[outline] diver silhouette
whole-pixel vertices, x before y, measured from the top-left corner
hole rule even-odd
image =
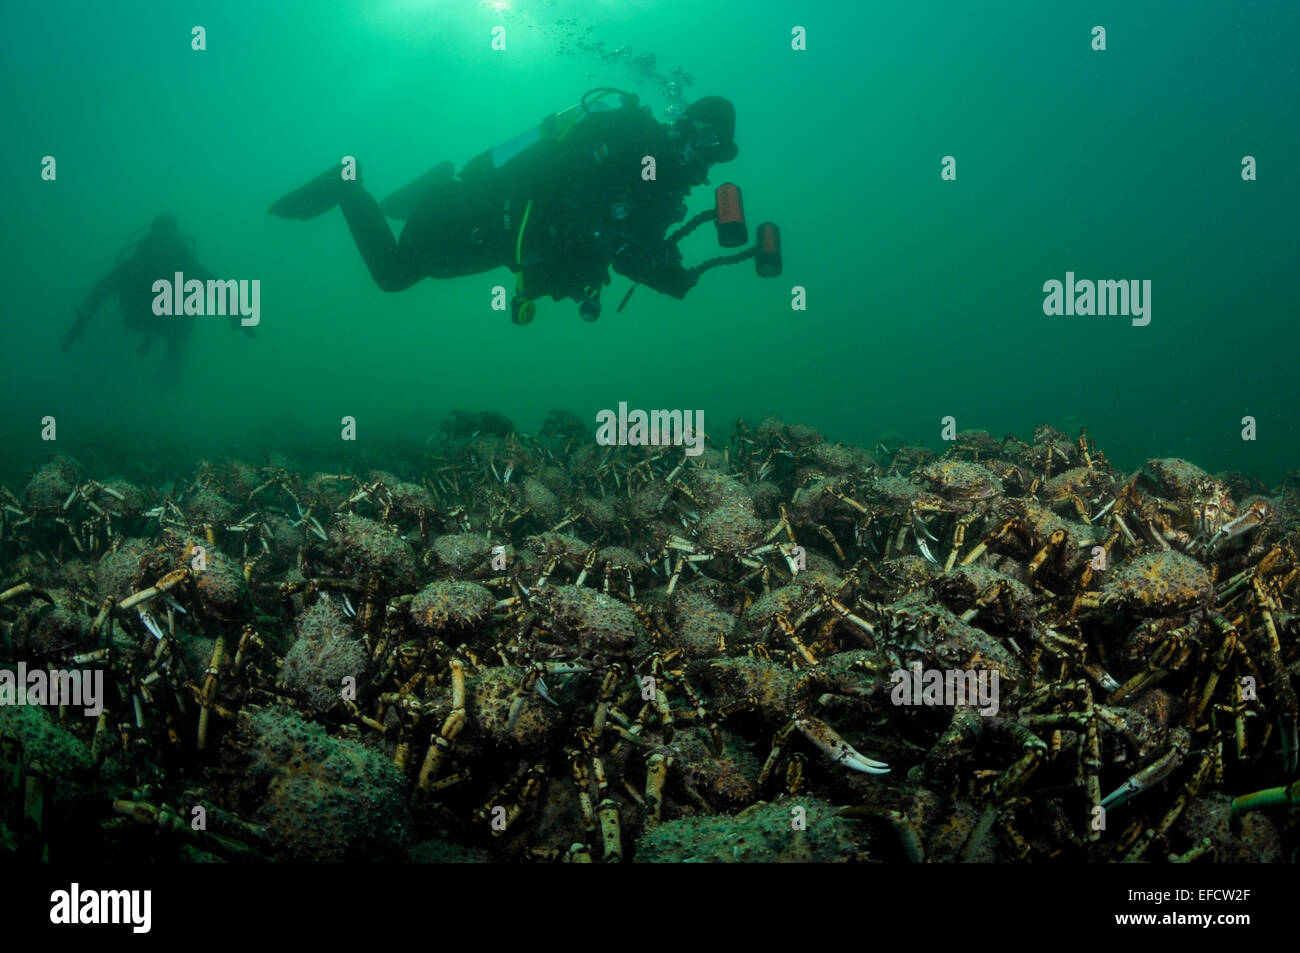
[[[187,277],[206,281],[214,276],[197,260],[193,238],[180,232],[176,215],[165,213],[156,217],[141,238],[128,240],[111,271],[95,285],[76,313],[76,320],[63,337],[62,350],[66,354],[82,334],[106,297],[117,290],[125,329],[144,336],[138,353],[146,354],[158,337],[165,339],[166,349],[157,374],[158,383],[169,387],[179,381],[183,367],[185,350],[193,329],[194,315],[155,315],[153,308],[155,298],[154,283],[162,278],[171,282],[176,271]],[[239,317],[233,314],[230,319],[232,328],[240,328]],[[244,327],[251,336],[253,327]]]
[[[585,320],[600,316],[599,290],[611,281],[609,269],[673,297],[684,298],[706,266],[688,270],[667,229],[687,215],[684,199],[694,186],[705,184],[711,165],[732,160],[738,153],[734,140],[735,112],[730,101],[713,95],[696,101],[671,125],[658,122],[633,94],[602,86],[586,93],[581,102],[506,143],[472,158],[455,176],[451,162],[443,162],[380,203],[364,189],[359,171],[347,179],[338,165],[275,202],[268,212],[283,218],[310,219],[340,205],[358,250],[376,283],[383,291],[401,291],[424,279],[461,277],[505,266],[518,274],[512,312],[516,324],[531,321],[537,297],[574,298]],[[385,216],[406,221],[396,240]],[[643,176],[643,158],[655,158],[655,176]],[[601,100],[613,92],[622,98],[617,109]],[[678,232],[678,239],[698,222]]]

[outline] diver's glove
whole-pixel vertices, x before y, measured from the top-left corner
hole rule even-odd
[[[675,298],[684,298],[687,293],[698,282],[698,274],[681,266],[682,254],[675,244],[663,243],[661,247],[652,252],[629,239],[614,254],[612,264],[619,273]]]
[[[654,289],[674,298],[685,298],[686,294],[699,280],[699,275],[688,268],[682,268],[680,261],[667,261],[660,264],[644,283]]]
[[[682,253],[676,244],[666,242],[653,262],[654,279],[650,283],[654,288],[681,300],[698,282],[699,274],[684,267],[682,263]]]
[[[661,290],[673,297],[681,299],[698,283],[699,276],[696,272],[677,266],[663,269]]]

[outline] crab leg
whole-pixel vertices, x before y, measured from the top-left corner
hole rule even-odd
[[[888,773],[889,769],[887,764],[870,759],[857,751],[826,723],[812,716],[806,716],[796,719],[795,724],[804,736],[835,763],[841,764],[852,770],[873,774]]]
[[[1138,794],[1150,788],[1173,772],[1184,759],[1189,749],[1189,740],[1186,732],[1180,729],[1178,736],[1169,750],[1154,762],[1133,775],[1101,802],[1101,806],[1106,809],[1122,804]]]
[[[417,786],[423,790],[428,790],[435,779],[440,768],[456,737],[465,724],[466,718],[466,692],[464,672],[464,662],[454,657],[449,663],[452,691],[452,708],[443,725],[439,734],[431,736],[430,743],[418,777]]]
[[[131,595],[118,604],[118,608],[126,610],[147,602],[164,593],[190,576],[190,570],[186,568],[181,568],[168,573],[152,586]]]
[[[1278,787],[1258,791],[1235,798],[1232,802],[1232,812],[1234,816],[1259,808],[1283,806],[1300,811],[1300,780],[1288,786]]]
[[[1212,536],[1204,548],[1207,555],[1212,555],[1216,548],[1221,545],[1256,529],[1268,519],[1269,513],[1268,505],[1262,501],[1257,501],[1251,505],[1247,512],[1225,524]]]

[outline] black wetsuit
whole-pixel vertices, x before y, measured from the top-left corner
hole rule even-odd
[[[150,234],[141,239],[132,255],[116,265],[113,270],[96,284],[78,312],[76,321],[63,340],[63,348],[66,352],[83,331],[105,298],[114,291],[118,292],[125,329],[145,335],[140,347],[141,354],[148,351],[156,338],[161,337],[166,341],[166,351],[159,369],[159,378],[170,383],[180,378],[185,348],[193,329],[195,316],[154,314],[153,304],[157,294],[152,287],[160,278],[172,282],[177,271],[183,273],[185,280],[196,279],[205,281],[214,276],[197,261],[192,244],[180,235],[157,236]]]
[[[432,187],[413,209],[399,240],[395,240],[377,202],[361,187],[350,189],[340,203],[358,248],[378,286],[387,291],[403,290],[426,277],[444,278],[475,274],[503,266],[520,271],[516,258],[519,231],[531,198],[521,255],[526,296],[582,299],[588,291],[609,283],[609,269],[675,297],[684,297],[697,277],[682,266],[679,251],[663,238],[669,227],[685,217],[684,199],[691,186],[690,175],[672,161],[666,128],[643,109],[626,107],[590,114],[560,139],[543,139],[498,169],[493,167],[488,152],[468,162],[458,175]],[[642,179],[642,158],[656,157],[656,181]]]

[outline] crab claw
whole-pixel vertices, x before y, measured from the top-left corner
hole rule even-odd
[[[1124,804],[1135,796],[1153,787],[1172,773],[1181,763],[1189,750],[1189,737],[1183,729],[1177,729],[1172,747],[1153,762],[1131,776],[1109,795],[1101,800],[1100,804],[1105,810]]]
[[[1205,545],[1205,552],[1210,555],[1221,545],[1238,538],[1261,527],[1270,515],[1268,505],[1262,501],[1257,501],[1251,505],[1247,512],[1220,527]]]
[[[559,707],[558,703],[551,697],[545,684],[542,678],[538,677],[534,685],[535,690],[542,699],[555,707]]]
[[[889,769],[886,764],[869,758],[858,752],[826,723],[812,716],[806,716],[796,720],[796,725],[805,737],[834,762],[856,771],[873,774],[889,773]]]
[[[923,536],[933,542],[939,542],[938,538],[931,533],[926,523],[921,519],[919,515],[913,512],[911,516],[911,520],[914,532],[917,536],[918,542]]]
[[[1137,794],[1142,792],[1147,787],[1135,778],[1130,778],[1117,789],[1100,801],[1100,806],[1105,810],[1125,803]]]
[[[143,605],[137,607],[137,611],[140,619],[145,626],[156,639],[160,641],[164,638],[164,633],[154,618]]]

